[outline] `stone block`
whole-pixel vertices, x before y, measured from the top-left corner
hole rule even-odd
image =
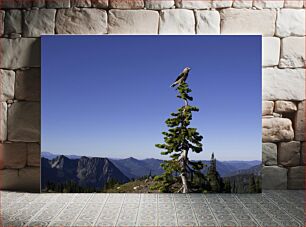
[[[109,21],[108,25],[110,30],[108,30],[110,34],[158,34],[159,14],[157,11],[149,10],[109,10]],[[130,18],[127,22],[126,18]]]
[[[70,0],[45,0],[46,2],[47,9],[48,8],[52,8],[56,9],[65,8],[70,8]]]
[[[0,143],[0,169],[6,168],[15,169],[20,169],[25,167],[26,166],[27,156],[27,147],[26,143],[3,143],[5,144]]]
[[[194,9],[208,9],[212,7],[212,1],[208,0],[179,0],[175,0],[175,4],[177,8]]]
[[[276,166],[277,164],[277,145],[273,143],[263,143],[262,146],[262,161],[264,165],[269,166]]]
[[[71,7],[81,7],[79,8],[86,7],[91,7],[92,3],[91,5],[91,0],[70,0]]]
[[[232,6],[233,2],[232,0],[212,0],[212,8],[228,8]]]
[[[167,10],[162,10],[160,14],[161,15],[160,20],[159,34],[195,34],[195,21],[194,14],[192,10],[184,9],[165,9]]]
[[[195,11],[196,21],[196,33],[199,34],[220,34],[220,15],[218,11],[202,10],[197,10]]]
[[[262,72],[263,72],[262,83],[262,90],[263,100],[291,100],[296,101],[305,99],[305,74],[303,69],[288,69],[268,68],[264,68]]]
[[[262,104],[262,113],[263,117],[265,115],[272,115],[273,113],[274,106],[274,102],[272,101],[263,101]]]
[[[280,167],[276,166],[264,166],[262,169],[262,189],[267,190],[273,189],[274,190],[278,189],[285,190],[287,189],[287,169],[285,168]]]
[[[55,18],[56,10],[54,9],[35,9],[33,10],[25,11],[24,14],[23,36],[26,37],[40,37],[41,35],[48,34],[54,34],[55,24]]]
[[[262,62],[263,66],[275,66],[279,64],[280,52],[280,39],[276,37],[263,37],[262,40]]]
[[[82,9],[74,8],[68,9],[62,9],[58,10],[56,18],[56,33],[59,34],[102,34],[107,33],[107,12],[101,9],[81,8]]]
[[[17,102],[12,104],[12,105],[8,110],[8,141],[25,142],[40,142],[40,103],[36,102]]]
[[[6,140],[7,140],[7,103],[5,102],[1,102],[0,111],[0,142],[2,142]]]
[[[18,100],[36,101],[40,101],[41,89],[41,81],[40,68],[30,68],[32,69],[24,70],[17,70],[16,73],[15,94],[15,98]]]
[[[282,118],[263,118],[262,121],[262,128],[263,126],[262,133],[262,138],[263,142],[272,142],[289,141],[293,140],[294,136],[294,132],[292,127],[292,123],[290,119]]]
[[[16,9],[27,8],[31,8],[32,4],[32,1],[28,0],[1,0],[0,7],[0,8],[5,9]]]
[[[144,8],[144,0],[113,0],[109,0],[109,6],[110,8],[119,9],[140,9]]]
[[[0,68],[4,68],[17,69],[27,67],[40,67],[40,40],[36,38],[22,38],[12,39],[0,38],[0,45],[2,48],[2,59],[0,62]]]
[[[220,11],[221,19],[221,34],[257,34],[265,36],[274,36],[275,28],[276,14],[276,10],[266,9],[260,10],[244,9],[240,9],[230,8],[228,9],[224,9]]]
[[[284,0],[271,0],[273,1],[269,0],[254,0],[253,2],[253,6],[257,8],[257,9],[272,8],[283,8],[284,4]]]
[[[305,166],[306,164],[306,160],[305,157],[306,159],[305,152],[306,152],[305,149],[305,142],[301,142],[301,156],[300,165],[301,165]]]
[[[0,11],[0,35],[1,37],[4,33],[4,25],[5,15],[5,11],[1,10]]]
[[[284,68],[292,68],[305,67],[305,38],[303,37],[288,37],[282,39],[281,57],[279,67]]]
[[[32,7],[35,8],[42,8],[46,7],[46,3],[45,0],[33,0],[32,3]]]
[[[278,164],[287,167],[294,166],[298,166],[300,163],[300,142],[296,141],[291,141],[289,142],[282,142],[279,144],[278,155]]]
[[[22,33],[22,12],[21,10],[13,9],[12,10],[8,10],[6,13],[4,23],[4,33],[7,34],[18,33]]]
[[[303,8],[303,0],[284,0],[284,7],[287,8]]]
[[[145,7],[146,9],[159,10],[173,8],[175,7],[175,3],[174,0],[166,0],[168,1],[162,0],[145,0]]]
[[[15,76],[15,72],[11,70],[6,70],[0,69],[0,101],[5,101],[14,99],[14,92]]]
[[[298,110],[295,116],[294,122],[295,136],[295,140],[300,141],[305,141],[305,106],[305,101],[298,103]]]
[[[28,143],[27,145],[28,151],[27,162],[27,166],[33,166],[40,167],[41,152],[40,145],[37,143]]]
[[[288,175],[288,189],[293,190],[300,190],[304,189],[304,176],[305,178],[304,166],[300,166],[298,167],[293,167],[289,168]]]
[[[0,186],[2,190],[11,190],[15,191],[32,192],[40,192],[40,168],[38,167],[28,167],[19,170],[9,169],[0,170],[0,176],[1,182]]]
[[[305,34],[305,10],[303,9],[282,9],[277,12],[276,28],[276,33],[275,31],[276,36],[282,37],[295,36],[304,36]]]
[[[91,0],[92,6],[96,8],[108,8],[108,0]]]
[[[291,113],[297,111],[297,107],[295,103],[290,101],[286,101],[280,100],[275,102],[275,112],[280,113]]]
[[[253,4],[253,2],[249,0],[234,0],[233,3],[233,7],[236,8],[252,8]]]

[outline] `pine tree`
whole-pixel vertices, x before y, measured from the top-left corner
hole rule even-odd
[[[169,160],[165,160],[161,165],[165,172],[160,176],[155,176],[156,183],[154,188],[164,192],[169,192],[173,191],[174,184],[180,184],[179,192],[187,193],[193,190],[194,186],[192,183],[192,178],[195,174],[200,177],[203,174],[199,171],[203,168],[203,163],[200,161],[190,161],[188,157],[188,152],[200,153],[202,150],[202,144],[201,142],[203,137],[198,133],[196,128],[189,127],[192,117],[192,112],[196,112],[200,110],[197,107],[188,105],[190,101],[194,99],[188,94],[192,91],[186,82],[183,82],[178,85],[177,89],[178,93],[177,97],[183,101],[184,105],[180,107],[176,113],[171,113],[171,117],[165,121],[168,127],[168,132],[163,132],[164,138],[164,144],[156,144],[156,147],[162,149],[161,155],[169,155],[171,159]],[[180,177],[176,177],[178,173]]]

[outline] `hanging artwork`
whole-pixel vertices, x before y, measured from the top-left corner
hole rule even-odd
[[[68,192],[179,193],[257,193],[261,191],[261,36],[76,36],[42,36],[42,121],[41,192]]]

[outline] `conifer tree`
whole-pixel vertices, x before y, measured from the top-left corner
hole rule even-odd
[[[177,89],[178,93],[177,97],[184,103],[175,113],[171,113],[171,117],[166,120],[165,122],[168,127],[168,132],[163,132],[164,138],[164,144],[156,144],[155,146],[163,150],[160,154],[165,155],[169,155],[171,159],[169,160],[165,160],[161,165],[164,170],[163,175],[154,177],[156,183],[154,188],[164,192],[172,192],[175,187],[174,185],[180,185],[178,192],[187,193],[193,191],[196,185],[193,185],[192,176],[203,176],[201,172],[200,172],[203,167],[203,163],[200,161],[190,161],[187,154],[190,152],[200,153],[202,150],[202,144],[201,142],[203,137],[198,133],[197,128],[190,127],[190,123],[192,119],[192,113],[199,111],[198,107],[189,105],[189,102],[194,99],[188,94],[192,91],[189,87],[187,83],[184,81],[178,85]]]

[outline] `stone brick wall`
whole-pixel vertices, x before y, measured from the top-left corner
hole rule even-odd
[[[303,152],[305,145],[304,139],[305,71],[305,2],[298,0],[143,0],[0,0],[0,45],[2,54],[0,64],[1,100],[0,117],[0,183],[2,189],[34,191],[39,191],[40,167],[40,42],[39,38],[41,34],[263,34],[263,188],[270,189],[303,189],[304,169],[304,157]]]

